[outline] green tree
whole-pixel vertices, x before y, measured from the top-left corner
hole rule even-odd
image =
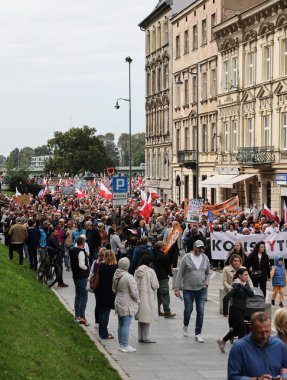
[[[138,134],[134,134],[131,136],[132,148],[132,165],[138,166],[141,163],[145,162],[145,155],[144,151],[145,141],[145,133],[136,133]],[[129,134],[125,133],[124,133],[119,136],[118,145],[117,143],[120,153],[121,161],[121,165],[124,166],[128,166],[129,164]]]
[[[15,148],[15,149],[11,151],[6,161],[6,168],[9,170],[15,169],[18,170],[27,170],[34,152],[33,148],[27,147],[25,147],[20,150],[19,148]]]
[[[103,172],[106,168],[114,164],[112,159],[108,154],[102,141],[95,135],[97,129],[84,126],[81,128],[72,128],[68,131],[64,133],[58,131],[54,132],[54,138],[48,140],[48,148],[51,149],[52,155],[46,163],[45,168],[45,172],[61,173],[62,174],[66,172],[73,174],[81,173],[88,171],[95,173]]]
[[[42,156],[51,155],[51,150],[49,149],[47,145],[41,145],[43,146],[36,147],[34,150],[33,156]]]
[[[0,155],[0,168],[4,166],[6,159],[6,158],[4,155],[3,157],[1,153]]]
[[[112,133],[107,133],[104,135],[98,135],[98,137],[103,143],[110,157],[113,161],[115,165],[118,165],[119,163],[118,148],[116,147],[115,140],[115,135]]]

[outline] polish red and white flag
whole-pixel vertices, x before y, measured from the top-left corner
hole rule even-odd
[[[287,207],[285,202],[284,201],[283,213],[284,223],[287,223]]]
[[[261,215],[263,215],[267,217],[271,220],[274,220],[275,219],[275,215],[274,214],[266,205],[265,203],[264,206],[262,210],[261,211]]]
[[[144,203],[144,205],[140,208],[139,213],[139,215],[142,215],[147,223],[149,222],[149,219],[152,212],[152,198],[150,194],[147,199]]]
[[[100,188],[99,195],[104,198],[107,199],[112,199],[112,194],[108,188],[102,183],[100,183]]]
[[[85,198],[85,191],[83,190],[77,189],[76,187],[75,191],[77,198]]]
[[[157,199],[158,197],[157,191],[155,189],[151,188],[148,189],[150,193],[152,199]]]

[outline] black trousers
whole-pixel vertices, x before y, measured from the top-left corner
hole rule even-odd
[[[263,293],[265,298],[266,298],[266,287],[267,279],[265,278],[257,279],[251,278],[253,283],[253,286],[256,287],[260,287],[260,289],[261,289]]]
[[[246,328],[244,322],[244,310],[241,310],[236,307],[237,306],[231,305],[229,309],[229,323],[230,329],[229,331],[223,339],[226,342],[231,339],[237,336],[240,338],[244,337],[246,334]]]
[[[18,252],[19,254],[19,265],[23,265],[23,248],[24,244],[16,244],[10,243],[9,246],[9,259],[12,260],[13,260],[13,252],[14,250]]]
[[[37,270],[37,246],[33,245],[28,245],[29,261],[31,270],[32,269]]]
[[[56,259],[57,264],[60,266],[60,271],[58,280],[58,284],[62,284],[63,282],[63,255],[62,253],[58,253]]]

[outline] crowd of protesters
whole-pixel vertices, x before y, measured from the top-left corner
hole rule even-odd
[[[53,194],[48,193],[43,197],[31,196],[29,204],[20,205],[17,201],[17,196],[11,197],[0,194],[1,218],[1,228],[4,238],[4,242],[9,248],[9,259],[13,260],[15,250],[19,255],[19,265],[23,269],[24,259],[28,260],[31,270],[37,271],[38,263],[46,252],[48,246],[57,252],[57,261],[61,268],[58,286],[63,287],[69,286],[63,282],[63,270],[72,271],[75,288],[75,323],[89,325],[85,313],[90,278],[95,276],[97,284],[93,290],[95,297],[95,323],[99,325],[99,334],[102,339],[113,339],[114,337],[108,330],[110,310],[114,309],[118,316],[118,333],[119,349],[126,353],[136,351],[129,344],[129,327],[134,316],[138,323],[138,342],[143,343],[156,343],[150,336],[150,324],[155,318],[154,309],[160,317],[172,318],[176,315],[170,310],[170,296],[169,279],[173,274],[173,269],[177,268],[180,255],[184,254],[179,263],[179,270],[175,285],[175,295],[180,298],[183,291],[184,311],[183,336],[188,336],[188,326],[195,301],[197,309],[196,314],[195,338],[200,344],[204,342],[201,332],[204,315],[204,307],[211,269],[223,268],[223,285],[226,290],[226,297],[224,301],[224,314],[229,313],[229,322],[230,330],[225,337],[218,341],[221,352],[225,352],[225,343],[236,336],[243,338],[246,334],[243,317],[246,298],[252,295],[252,285],[260,288],[266,297],[266,283],[271,277],[274,290],[272,297],[273,305],[279,292],[279,305],[283,307],[284,290],[286,283],[283,257],[278,257],[272,268],[263,242],[257,243],[251,253],[244,252],[239,236],[259,233],[270,234],[281,231],[287,231],[287,224],[281,222],[276,211],[273,218],[269,219],[255,205],[247,212],[237,212],[232,215],[223,213],[211,222],[203,214],[199,223],[185,223],[184,206],[171,201],[165,203],[156,200],[151,214],[146,222],[140,211],[140,191],[135,191],[128,204],[120,209],[113,206],[111,201],[100,196],[98,190],[94,188],[86,193],[85,197],[79,198],[75,195],[62,196],[60,186]],[[224,262],[212,259],[210,235],[213,231],[234,235],[237,239]],[[172,233],[179,226],[183,233],[166,253],[165,248]],[[228,303],[231,299],[231,306],[228,311]]]

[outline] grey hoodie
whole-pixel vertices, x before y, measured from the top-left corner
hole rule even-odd
[[[115,311],[120,317],[128,315],[134,316],[138,310],[139,296],[136,282],[133,276],[128,273],[128,272],[123,270],[117,269],[114,275],[112,288],[114,293],[116,294],[115,303]]]
[[[183,289],[184,290],[200,290],[204,284],[209,284],[210,274],[210,265],[208,257],[204,254],[202,254],[203,259],[200,265],[199,269],[196,268],[192,260],[191,253],[189,252],[182,258],[176,280],[175,290]]]

